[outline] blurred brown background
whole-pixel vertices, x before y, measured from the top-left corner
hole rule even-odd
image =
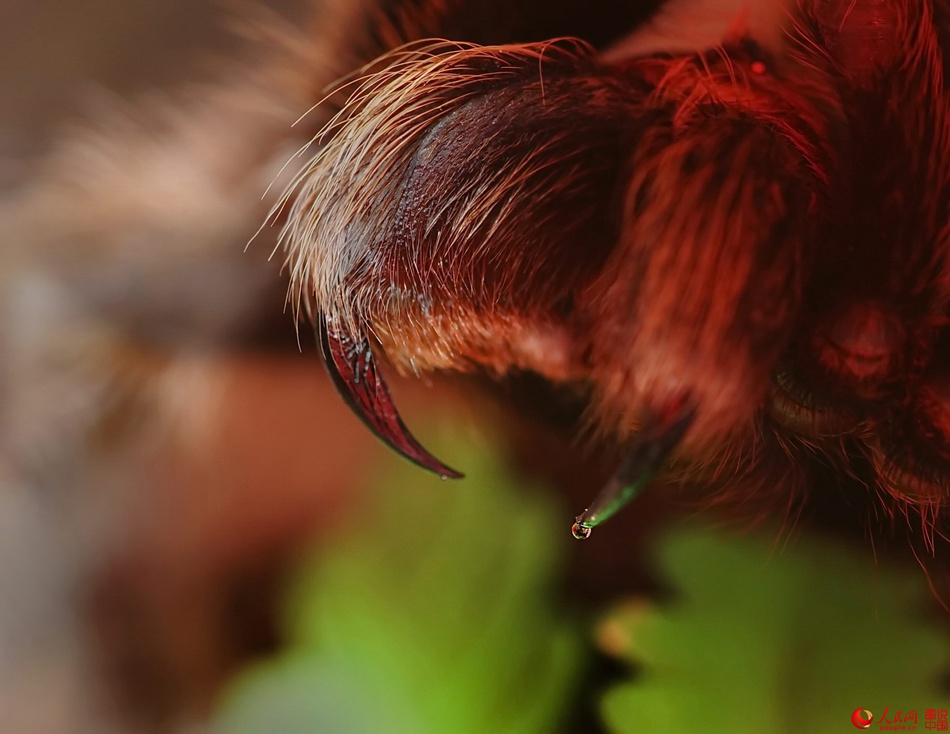
[[[214,57],[230,55],[239,45],[228,29],[228,17],[251,5],[247,3],[206,0],[139,0],[130,3],[119,0],[86,0],[77,3],[66,0],[6,0],[0,4],[0,89],[4,100],[0,108],[0,160],[7,160],[2,180],[8,184],[14,173],[22,173],[23,158],[42,151],[65,120],[78,118],[93,108],[95,96],[103,94],[127,98],[155,88],[164,88],[184,79],[194,80],[198,71]],[[303,0],[270,0],[261,3],[288,17],[301,16]]]
[[[181,359],[165,384],[177,394],[171,430],[145,439],[120,422],[108,429],[119,437],[99,436],[106,448],[86,446],[90,458],[71,464],[79,473],[62,481],[49,477],[49,494],[21,480],[16,451],[5,445],[0,460],[0,528],[0,598],[0,729],[19,734],[174,730],[207,711],[225,674],[243,658],[275,645],[267,616],[275,579],[288,551],[331,518],[349,486],[349,467],[374,445],[329,388],[312,353],[309,357],[199,354]],[[92,0],[88,2],[7,0],[0,7],[0,188],[22,186],[60,136],[96,117],[104,101],[121,105],[214,76],[219,60],[232,58],[240,45],[228,27],[245,5],[187,0]],[[303,2],[277,0],[267,5],[292,20],[301,14]],[[21,287],[26,278],[8,273],[7,287]],[[19,429],[15,425],[7,440],[17,442]],[[283,326],[291,336],[293,323],[288,316]],[[9,381],[3,390],[20,390]]]

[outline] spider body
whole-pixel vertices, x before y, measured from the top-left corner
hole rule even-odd
[[[620,483],[673,465],[673,473],[762,487],[823,455],[858,476],[871,466],[874,486],[905,502],[935,510],[950,490],[945,348],[950,197],[950,122],[944,73],[947,14],[944,5],[893,0],[809,0],[799,3],[670,3],[639,32],[603,51],[571,39],[515,46],[415,45],[382,57],[318,139],[318,149],[285,195],[290,213],[284,231],[296,302],[331,323],[331,338],[376,341],[400,371],[436,370],[534,371],[554,382],[590,391],[589,421],[602,436],[637,447],[643,422],[653,425],[689,406],[689,427],[649,466],[641,466]],[[712,48],[670,38],[675,21],[716,17],[724,30]],[[407,433],[400,422],[376,425],[383,438],[395,444]],[[354,406],[371,419],[383,409],[370,398]],[[784,454],[762,480],[762,454]]]
[[[400,372],[481,371],[496,377],[530,371],[587,401],[582,431],[649,460],[622,473],[621,484],[655,476],[729,487],[737,496],[801,494],[817,461],[933,517],[949,491],[947,433],[950,166],[947,77],[950,12],[946,0],[690,0],[577,8],[576,2],[319,1],[298,29],[259,19],[247,58],[200,95],[137,110],[140,117],[102,114],[101,129],[74,133],[2,207],[11,245],[3,251],[6,299],[19,327],[3,334],[10,376],[6,422],[16,466],[32,466],[50,447],[74,445],[109,412],[101,390],[128,393],[132,404],[155,402],[149,391],[179,352],[229,342],[260,314],[275,314],[284,283],[241,248],[272,207],[287,257],[291,303],[324,328],[321,341],[336,384],[374,431],[420,464],[448,476],[455,473],[412,440],[375,365],[384,355]],[[142,371],[121,366],[142,345],[164,355]],[[293,127],[290,123],[323,95],[331,92]],[[40,343],[27,335],[63,333]]]

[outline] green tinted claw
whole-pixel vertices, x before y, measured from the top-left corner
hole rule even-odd
[[[572,532],[575,538],[582,540],[590,537],[592,529],[609,519],[641,493],[665,467],[670,456],[680,442],[692,423],[696,409],[688,399],[682,401],[675,409],[663,415],[653,414],[648,417],[631,450],[615,474],[597,496],[589,508],[576,517]]]

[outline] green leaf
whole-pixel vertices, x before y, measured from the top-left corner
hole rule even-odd
[[[855,731],[850,718],[855,709],[868,709],[875,715],[871,730],[881,730],[878,721],[885,714],[893,722],[896,712],[917,712],[917,730],[923,731],[925,709],[950,709],[950,697],[936,685],[950,661],[950,637],[945,630],[927,621],[923,611],[930,596],[922,574],[875,565],[872,558],[813,538],[801,538],[798,544],[777,550],[774,534],[735,538],[691,528],[668,536],[659,548],[660,567],[679,594],[662,607],[641,600],[619,605],[597,630],[601,648],[640,668],[637,676],[607,693],[602,707],[609,731],[618,734],[652,732],[695,734],[808,732],[814,734]]]
[[[392,460],[369,499],[370,510],[343,537],[306,563],[289,597],[286,627],[291,646],[283,656],[255,667],[233,685],[221,708],[220,727],[229,734],[380,733],[394,734],[543,733],[554,731],[582,671],[584,636],[579,625],[557,613],[551,587],[569,539],[562,516],[541,493],[524,491],[502,468],[498,458],[487,452],[465,457],[466,480],[446,483],[398,460]],[[460,455],[460,449],[442,448],[444,455]]]

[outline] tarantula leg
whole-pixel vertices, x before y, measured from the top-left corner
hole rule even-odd
[[[362,334],[355,337],[346,330],[336,326],[325,315],[321,315],[317,324],[318,337],[325,365],[334,385],[347,404],[366,426],[388,446],[412,462],[445,478],[462,478],[463,474],[445,465],[422,447],[403,422],[393,402],[386,383],[377,368],[368,339]]]
[[[609,519],[639,495],[655,478],[692,424],[696,412],[695,405],[687,398],[665,413],[653,413],[649,414],[633,447],[612,478],[597,496],[591,506],[578,516],[571,530],[577,539],[588,539],[593,528]]]

